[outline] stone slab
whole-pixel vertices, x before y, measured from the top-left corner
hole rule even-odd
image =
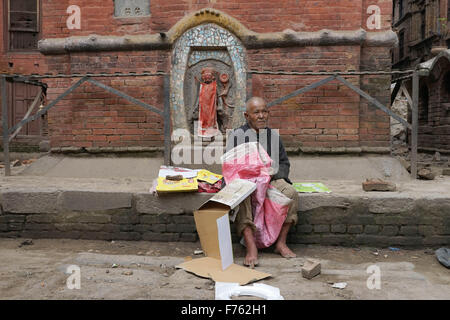
[[[135,195],[136,211],[141,214],[181,214],[192,213],[213,196],[213,194],[203,193],[188,193],[168,194],[159,196],[148,193],[140,193]]]
[[[50,191],[46,192],[13,191],[6,191],[1,194],[2,207],[4,212],[11,213],[33,214],[42,213],[58,213],[57,203],[57,199],[59,195],[59,192]]]
[[[97,192],[69,191],[63,191],[58,198],[58,205],[61,210],[78,211],[99,211],[132,207],[132,194],[128,193]]]

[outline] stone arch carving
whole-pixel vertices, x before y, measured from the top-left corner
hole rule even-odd
[[[196,26],[188,30],[178,38],[174,45],[172,56],[171,85],[170,101],[173,129],[174,130],[181,128],[188,130],[191,128],[188,122],[188,114],[190,106],[186,105],[186,101],[184,92],[187,72],[190,67],[209,60],[214,60],[230,66],[235,82],[233,96],[233,104],[234,106],[231,117],[231,125],[233,128],[238,126],[244,122],[243,112],[245,108],[247,69],[245,49],[240,40],[231,32],[215,24],[208,23]]]
[[[170,42],[173,43],[186,32],[190,29],[194,28],[199,25],[211,23],[226,29],[238,37],[242,42],[246,36],[247,37],[258,34],[247,28],[240,22],[236,19],[221,11],[210,8],[205,8],[192,13],[186,16],[179,21],[167,32],[167,36]]]

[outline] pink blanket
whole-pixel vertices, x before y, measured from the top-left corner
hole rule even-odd
[[[272,161],[263,147],[258,142],[251,142],[239,145],[228,152],[222,158],[222,173],[227,184],[236,179],[244,179],[256,183],[257,187],[255,191],[251,196],[253,216],[253,220],[256,226],[255,241],[258,248],[265,248],[270,246],[276,241],[287,214],[290,199],[286,197],[270,185],[271,177],[270,173],[271,169]]]

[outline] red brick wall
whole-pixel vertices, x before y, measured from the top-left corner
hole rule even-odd
[[[49,112],[49,124],[52,146],[57,147],[73,146],[80,147],[125,147],[129,146],[158,147],[163,146],[163,138],[162,134],[163,126],[162,117],[98,87],[89,83],[85,83],[68,96],[53,110]],[[137,52],[79,53],[68,56],[63,55],[49,58],[49,67],[60,72],[77,73],[83,74],[87,73],[139,72],[155,72],[161,69],[165,72],[166,62],[168,58],[166,52],[150,51],[145,53]],[[161,110],[163,109],[163,76],[149,76],[147,77],[115,77],[95,78],[99,81]],[[72,80],[53,79],[48,81],[50,89],[48,97],[51,101],[80,79],[76,78]]]
[[[0,73],[5,73],[12,74],[16,73],[21,74],[29,74],[33,73],[40,74],[47,72],[48,69],[46,65],[44,56],[37,50],[24,51],[20,52],[16,51],[9,51],[7,47],[6,38],[7,22],[6,15],[4,15],[5,11],[6,0],[0,0]],[[12,142],[13,145],[18,146],[37,145],[39,141],[34,137],[30,138],[22,137],[16,137]],[[0,127],[0,132],[4,132],[1,126]],[[2,118],[2,114],[0,111],[0,119]],[[23,133],[20,131],[19,135]]]
[[[47,68],[45,64],[44,57],[40,54],[38,50],[33,51],[21,52],[9,52],[6,47],[5,31],[6,27],[6,20],[4,15],[5,1],[7,0],[0,0],[0,15],[1,19],[0,26],[0,72],[29,74],[34,73],[43,73],[47,71]]]
[[[66,0],[53,1],[43,0],[44,30],[45,37],[61,37],[73,35],[87,35],[91,33],[106,34],[133,34],[166,31],[187,14],[206,7],[210,7],[223,11],[237,19],[248,28],[256,32],[264,32],[281,31],[288,28],[298,31],[316,31],[324,28],[338,30],[351,30],[361,28],[362,11],[362,0],[281,0],[275,1],[253,0],[215,0],[187,0],[183,1],[175,0],[150,0],[150,7],[151,17],[134,19],[137,23],[130,24],[126,19],[114,18],[114,10],[113,1],[95,0],[80,0],[76,1]],[[81,30],[68,30],[66,26],[66,10],[68,5],[77,4],[81,9],[82,18],[81,23]],[[378,0],[370,1],[370,5],[379,2],[385,7],[390,3]]]
[[[437,64],[434,70],[444,70],[435,78],[433,77],[421,78],[420,82],[421,86],[427,86],[429,94],[428,117],[428,122],[419,123],[419,128],[418,145],[419,149],[450,152],[450,111],[447,106],[450,101],[450,93],[448,90],[448,85],[445,81],[450,73],[450,62],[445,58],[441,58]],[[419,115],[422,111],[420,108],[419,110]],[[419,107],[423,106],[420,102]]]
[[[358,127],[359,117],[358,113],[360,98],[348,88],[335,80],[334,81],[286,101],[282,105],[271,107],[269,125],[274,128],[279,128],[285,144],[294,147],[300,146],[310,148],[354,147],[358,145]],[[290,48],[263,50],[249,50],[250,69],[258,69],[262,64],[267,70],[274,71],[282,70],[289,71],[319,72],[324,71],[354,71],[359,69],[359,46],[342,46],[338,47],[326,47]],[[263,96],[267,101],[272,101],[291,92],[324,78],[324,76],[305,76],[253,75],[253,95]],[[358,76],[354,84],[358,85]]]
[[[367,29],[367,7],[372,4],[378,4],[382,11],[382,30],[390,30],[391,1],[377,0],[337,0],[333,1],[317,0],[286,0],[274,1],[252,0],[248,1],[200,0],[177,1],[173,0],[151,0],[151,17],[124,19],[114,17],[113,1],[96,0],[60,1],[43,0],[42,8],[43,22],[43,38],[59,38],[92,34],[107,35],[143,34],[167,31],[184,16],[201,8],[212,7],[222,11],[238,20],[249,29],[256,32],[278,32],[289,28],[295,31],[348,30]],[[389,146],[389,117],[367,105],[359,95],[335,81],[271,108],[270,126],[280,128],[283,139],[288,146],[317,148],[374,146]],[[84,84],[49,112],[48,120],[52,147],[75,146],[81,147],[162,146],[163,142],[161,117],[91,85]],[[362,48],[358,46],[321,46],[247,50],[248,65],[250,69],[279,71],[325,71],[374,70],[379,67],[390,68],[386,63],[390,58],[389,48]],[[48,72],[57,73],[170,71],[170,51],[74,53],[65,55],[43,56],[39,54],[22,63],[19,56],[8,55],[20,72]],[[160,109],[163,105],[163,80],[161,76],[141,78],[104,78],[99,80],[109,85]],[[312,77],[253,75],[252,94],[262,96],[269,101],[323,78]],[[387,78],[354,76],[350,78],[351,82],[370,91],[388,103],[389,89],[375,89]],[[67,16],[66,9],[71,3],[81,6],[81,30],[69,30],[66,25]],[[77,80],[52,79],[47,81],[49,85],[48,99],[52,100]]]

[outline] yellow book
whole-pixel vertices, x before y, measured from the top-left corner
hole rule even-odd
[[[158,177],[158,182],[156,188],[157,193],[161,193],[184,192],[197,192],[198,190],[198,183],[196,178],[184,179],[178,181],[170,180],[165,179],[167,178],[162,177]]]
[[[222,179],[223,176],[218,174],[216,174],[204,169],[203,169],[198,172],[197,179],[201,181],[204,181],[210,184],[214,184],[218,181]]]

